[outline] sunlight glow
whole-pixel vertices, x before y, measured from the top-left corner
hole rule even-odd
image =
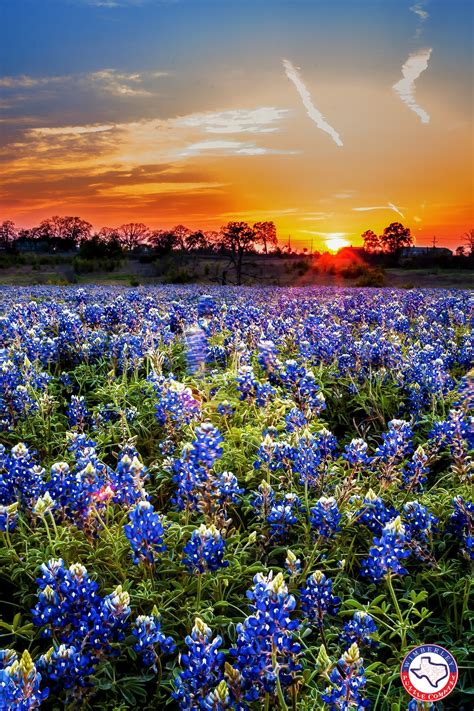
[[[349,242],[341,236],[345,233],[330,233],[325,241],[327,248],[331,251],[336,252],[344,247],[349,246]]]

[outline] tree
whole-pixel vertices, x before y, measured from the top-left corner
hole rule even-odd
[[[149,228],[144,223],[127,223],[120,226],[118,230],[119,239],[122,246],[125,250],[132,251],[142,244],[146,242],[150,236]]]
[[[380,238],[381,244],[384,252],[395,256],[402,248],[411,247],[413,246],[413,238],[409,227],[404,227],[400,222],[394,222],[384,229],[384,231]]]
[[[203,250],[207,248],[207,242],[206,237],[204,233],[200,231],[195,231],[197,232],[192,232],[186,237],[185,242],[185,247],[186,251],[192,251]]]
[[[50,240],[54,249],[70,249],[88,239],[92,230],[92,224],[76,216],[54,216],[41,222],[38,228],[37,233],[38,237],[44,238]]]
[[[18,235],[13,221],[10,220],[6,220],[0,224],[0,249],[8,249],[16,239]]]
[[[271,221],[265,221],[261,222],[258,222],[253,225],[253,229],[255,233],[256,238],[259,242],[263,244],[265,254],[267,254],[269,245],[275,248],[277,245],[277,234],[275,224]]]
[[[191,235],[191,230],[185,226],[180,224],[173,228],[172,232],[174,233],[176,240],[176,249],[183,251],[186,249],[186,239]]]
[[[365,231],[361,236],[364,242],[363,247],[366,252],[371,253],[376,253],[382,251],[381,238],[374,233],[371,229]]]
[[[219,245],[223,252],[227,254],[236,272],[236,281],[237,285],[241,285],[242,281],[242,267],[244,254],[253,251],[257,243],[257,237],[254,229],[245,222],[230,222],[221,228]]]
[[[157,251],[162,254],[166,254],[177,248],[177,241],[176,236],[173,230],[154,230],[150,236],[150,242]]]
[[[469,251],[469,254],[472,255],[474,254],[474,228],[473,228],[469,230],[463,235],[464,239]]]
[[[457,247],[455,251],[455,255],[458,257],[462,257],[466,256],[465,249],[466,248],[462,245],[461,245]]]

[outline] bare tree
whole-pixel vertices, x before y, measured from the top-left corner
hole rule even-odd
[[[242,281],[242,267],[244,254],[253,251],[257,243],[256,231],[245,222],[230,222],[221,228],[220,237],[220,246],[223,252],[227,254],[236,272],[236,281],[237,285],[241,285]]]
[[[265,221],[261,222],[258,222],[253,225],[253,229],[256,235],[256,239],[263,244],[265,254],[269,253],[268,252],[268,247],[270,246],[274,248],[277,246],[277,234],[275,224],[271,221]]]
[[[471,229],[464,233],[463,237],[466,244],[468,248],[469,252],[470,255],[474,254],[474,228],[471,228]]]
[[[127,223],[122,225],[118,229],[118,233],[121,244],[123,248],[129,251],[132,251],[142,244],[143,244],[150,238],[150,230],[144,223]]]
[[[18,234],[13,221],[9,220],[6,220],[0,224],[0,249],[7,249],[17,238]]]

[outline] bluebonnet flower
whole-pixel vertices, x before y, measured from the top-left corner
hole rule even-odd
[[[36,462],[32,453],[24,443],[19,443],[13,447],[8,455],[4,451],[3,464],[0,464],[0,504],[8,505],[19,500],[22,508],[31,508],[35,500],[43,493],[45,486],[44,476],[45,472]]]
[[[267,692],[274,698],[277,690],[277,681],[283,689],[292,684],[301,666],[299,662],[300,646],[294,639],[294,633],[300,626],[299,621],[291,617],[296,605],[295,597],[289,594],[282,573],[273,577],[271,572],[266,576],[258,573],[254,578],[254,588],[246,594],[251,602],[250,607],[252,614],[237,626],[237,638],[235,647],[231,650],[237,670],[241,672],[241,686],[247,701],[262,700]]]
[[[154,511],[153,505],[148,501],[139,501],[134,508],[129,511],[129,523],[124,526],[124,532],[130,543],[133,553],[133,562],[136,564],[143,563],[153,565],[156,561],[158,557],[166,548],[164,541],[164,530],[162,517]]]
[[[54,657],[54,649],[41,663],[46,675],[51,671],[53,680],[61,673],[62,656],[67,656],[66,670],[69,686],[83,686],[88,683],[86,677],[90,675],[98,661],[106,654],[112,654],[112,643],[123,639],[125,627],[130,611],[128,593],[119,586],[109,595],[102,597],[98,594],[98,585],[90,577],[85,567],[76,563],[65,569],[62,559],[52,560],[41,566],[41,577],[37,579],[39,587],[38,601],[32,612],[33,623],[42,628],[43,636],[52,637],[66,648],[75,648],[66,653],[63,648],[58,658]],[[51,664],[51,659],[56,660],[57,664]]]
[[[198,318],[207,318],[212,317],[215,313],[217,309],[217,305],[216,301],[213,296],[208,294],[204,294],[199,297],[197,306],[197,310]]]
[[[306,426],[308,423],[307,419],[303,411],[298,408],[292,408],[289,413],[285,416],[286,428],[288,432],[292,432]]]
[[[18,519],[18,514],[19,504],[20,503],[17,502],[7,505],[0,504],[0,531],[6,532],[10,532],[14,530],[16,526]]]
[[[363,697],[363,691],[366,684],[366,678],[363,666],[363,661],[360,656],[358,647],[355,642],[342,656],[331,672],[329,678],[332,686],[327,688],[322,695],[322,699],[329,707],[329,711],[345,711],[351,709],[356,709],[359,711],[370,707],[370,702]]]
[[[148,616],[142,615],[138,616],[133,624],[132,634],[136,639],[133,649],[141,656],[144,665],[156,672],[156,664],[158,657],[162,654],[169,654],[175,650],[175,645],[173,639],[164,635],[161,630],[161,623],[158,614],[153,614]]]
[[[266,521],[267,518],[275,502],[275,493],[272,487],[266,480],[263,479],[256,492],[253,492],[251,499],[251,503],[258,517],[262,521]]]
[[[214,525],[208,527],[204,523],[192,533],[190,541],[185,545],[183,551],[185,555],[183,561],[189,572],[205,573],[209,571],[215,571],[220,568],[228,566],[228,562],[224,561],[225,543],[220,532]]]
[[[409,491],[421,491],[426,483],[429,472],[429,467],[427,466],[428,456],[422,446],[419,446],[415,451],[411,459],[404,469],[402,474],[403,484],[403,488]]]
[[[144,488],[144,481],[147,476],[147,469],[140,461],[134,448],[125,448],[119,455],[118,462],[114,473],[111,473],[110,482],[111,487],[114,492],[113,501],[122,504],[131,505],[136,502],[141,498],[146,498],[147,495]]]
[[[285,562],[285,567],[288,573],[292,577],[298,575],[301,571],[301,562],[292,551],[288,549]]]
[[[405,529],[402,523],[400,516],[394,519],[385,525],[379,538],[374,538],[373,545],[370,549],[369,553],[369,557],[361,561],[361,575],[368,578],[373,582],[377,582],[389,575],[405,575],[407,571],[402,565],[401,561],[410,556],[410,551],[407,547],[407,542],[405,534]]]
[[[207,341],[206,336],[202,328],[195,326],[188,329],[185,333],[185,352],[187,364],[187,369],[190,374],[196,374],[204,370],[205,366]]]
[[[317,535],[327,539],[334,538],[336,534],[340,529],[340,521],[342,517],[339,511],[337,503],[334,497],[321,497],[316,503],[316,505],[310,509],[310,522],[312,528]]]
[[[407,540],[419,544],[423,544],[431,540],[433,534],[437,529],[438,518],[428,511],[428,509],[417,501],[411,501],[403,505],[403,520],[405,528],[405,532]]]
[[[356,522],[364,525],[374,534],[380,535],[386,523],[397,516],[397,511],[392,507],[387,507],[381,498],[375,494],[372,489],[369,489],[362,502],[360,509],[356,512],[355,517]],[[352,498],[352,501],[357,500]]]
[[[73,645],[60,644],[52,647],[43,655],[38,660],[37,666],[43,673],[46,678],[59,689],[75,689],[76,700],[80,695],[75,688],[87,687],[88,683],[88,678],[94,671],[94,656],[89,652],[84,652],[79,648]]]
[[[351,619],[345,622],[340,638],[341,642],[344,646],[349,647],[355,642],[359,647],[366,646],[372,647],[376,645],[373,636],[377,634],[378,629],[372,617],[367,613],[363,611],[356,611]]]
[[[469,501],[465,501],[462,496],[458,496],[453,499],[453,505],[454,511],[449,520],[448,530],[452,531],[459,539],[462,543],[467,556],[474,561],[474,503]]]
[[[327,614],[333,616],[337,614],[340,606],[341,601],[339,597],[335,596],[332,591],[332,580],[328,578],[319,570],[308,576],[304,586],[300,588],[300,603],[301,609],[308,620],[316,624],[319,629],[323,628],[324,619]]]
[[[201,408],[200,403],[193,395],[191,389],[178,381],[172,375],[167,378],[163,377],[151,376],[149,379],[153,386],[157,396],[157,403],[155,407],[155,415],[157,422],[169,432],[173,432],[178,428],[190,423],[199,416]]]
[[[185,711],[192,709],[208,709],[208,696],[222,680],[223,676],[224,653],[220,651],[222,640],[221,636],[212,637],[212,631],[200,618],[196,618],[191,634],[184,639],[189,650],[180,656],[180,663],[182,668],[175,681],[175,690],[172,695],[178,702],[179,708]]]
[[[316,418],[322,411],[326,409],[326,402],[324,396],[315,380],[314,373],[308,369],[300,379],[297,386],[296,399],[300,406],[304,411],[305,415],[310,418]]]
[[[73,395],[67,409],[67,414],[70,427],[76,429],[81,432],[87,427],[90,421],[91,415],[87,407],[84,396],[77,396]]]
[[[380,479],[385,483],[391,483],[397,475],[397,467],[413,450],[412,443],[413,431],[410,423],[403,420],[391,420],[388,424],[388,432],[382,434],[382,442],[377,448],[374,453],[373,461],[378,465],[379,475]]]
[[[275,390],[270,383],[261,383],[256,377],[252,367],[244,364],[239,370],[236,378],[240,399],[244,401],[253,399],[258,407],[264,407],[270,398],[275,394]]]
[[[301,506],[301,503],[297,495],[292,493],[286,493],[282,500],[273,504],[265,520],[270,524],[270,529],[271,537],[277,540],[284,539],[290,527],[298,521],[296,513]]]
[[[18,709],[22,711],[39,708],[50,692],[47,688],[40,690],[42,679],[28,651],[24,651],[20,660],[18,660],[16,653],[11,650],[0,650],[0,709]]]
[[[262,369],[269,373],[271,373],[278,370],[281,364],[278,357],[278,352],[275,343],[270,340],[262,340],[257,345],[258,351],[257,360]]]
[[[216,409],[217,409],[218,414],[223,415],[221,416],[229,417],[233,414],[234,410],[233,406],[232,405],[229,401],[225,400],[218,404]]]
[[[369,464],[371,459],[368,455],[368,445],[365,440],[358,438],[360,439],[352,439],[350,443],[345,446],[342,456],[352,467],[361,467]]]

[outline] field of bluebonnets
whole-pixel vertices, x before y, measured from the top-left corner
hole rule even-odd
[[[398,668],[406,650],[420,643],[438,643],[451,650],[461,672],[456,691],[437,708],[468,709],[472,692],[469,596],[474,545],[474,507],[471,501],[473,379],[472,295],[468,292],[432,290],[247,289],[168,286],[144,289],[31,287],[2,289],[0,324],[0,524],[1,541],[0,709],[266,709],[416,709],[401,687]]]

